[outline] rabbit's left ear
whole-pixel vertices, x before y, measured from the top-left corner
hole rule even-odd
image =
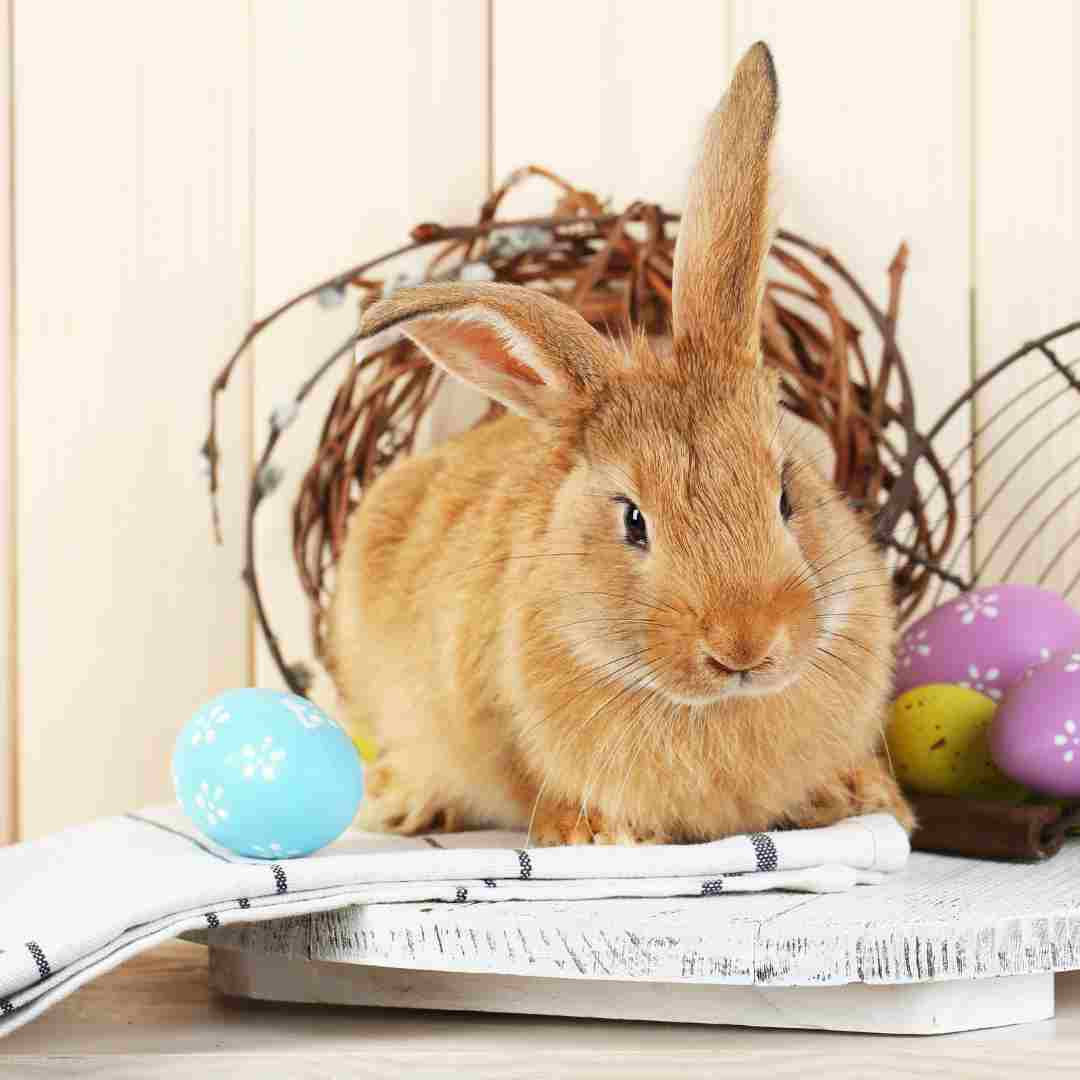
[[[778,86],[771,53],[762,41],[745,53],[734,74],[728,91],[709,121],[700,160],[692,176],[675,250],[673,281],[673,325],[675,352],[706,351],[719,363],[751,365],[758,363],[760,309],[765,261],[771,241],[773,224],[769,208],[770,156],[778,108]]]
[[[520,414],[555,422],[586,406],[619,363],[615,348],[570,307],[539,292],[519,286],[495,284],[430,284],[401,290],[372,306],[363,316],[360,327],[361,351],[371,353],[404,335],[435,363]]]

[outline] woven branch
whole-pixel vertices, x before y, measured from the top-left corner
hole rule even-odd
[[[902,244],[888,269],[888,300],[883,310],[831,252],[791,233],[780,231],[770,254],[776,275],[767,282],[762,318],[764,360],[779,371],[783,405],[825,432],[835,453],[834,481],[856,507],[873,518],[879,539],[893,551],[895,589],[903,618],[914,610],[955,537],[958,517],[948,474],[916,427],[912,385],[895,336],[907,250]],[[215,531],[219,533],[216,497],[218,486],[217,403],[242,352],[283,313],[309,297],[340,297],[348,288],[357,291],[361,309],[402,283],[400,278],[369,275],[407,253],[435,246],[423,276],[406,280],[489,280],[535,287],[570,304],[602,332],[623,336],[631,325],[665,336],[671,326],[672,228],[679,217],[651,203],[635,202],[614,214],[591,195],[541,167],[516,170],[482,205],[476,223],[467,226],[417,225],[408,245],[348,269],[290,299],[252,327],[211,386],[211,426],[203,450],[208,461]],[[367,486],[400,455],[413,451],[421,424],[436,398],[444,376],[408,342],[400,342],[347,368],[323,423],[322,432],[293,509],[293,549],[301,584],[309,600],[315,654],[323,657],[325,613],[350,514]],[[263,635],[289,687],[303,694],[311,674],[287,662],[269,621],[256,570],[253,517],[268,489],[272,454],[288,422],[275,415],[253,479],[247,515],[245,576]],[[509,191],[536,176],[556,187],[556,204],[552,216],[511,221],[498,220],[498,209]],[[861,334],[834,297],[832,281],[844,287],[880,338],[878,360],[870,362]],[[296,391],[294,411],[340,359],[350,356],[357,337],[353,334]],[[923,485],[933,485],[939,505],[932,528],[914,467],[918,459]],[[501,407],[492,403],[481,423],[501,414]]]

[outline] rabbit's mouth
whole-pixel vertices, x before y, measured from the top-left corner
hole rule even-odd
[[[704,707],[718,704],[734,698],[765,697],[782,692],[798,679],[801,665],[790,661],[782,663],[768,657],[753,667],[740,670],[732,669],[707,653],[702,664],[702,678],[693,680],[690,685],[678,688],[668,686],[660,688],[674,704],[695,707]]]

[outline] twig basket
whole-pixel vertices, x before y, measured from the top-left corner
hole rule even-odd
[[[935,579],[960,527],[953,480],[917,427],[913,387],[895,337],[907,251],[902,244],[887,269],[887,302],[881,308],[831,251],[790,232],[780,232],[773,247],[762,322],[765,361],[779,370],[783,405],[822,431],[834,450],[834,481],[873,522],[879,541],[892,552],[893,578],[902,618],[911,612]],[[215,522],[218,479],[217,402],[242,351],[283,313],[306,299],[334,305],[354,291],[362,308],[401,284],[429,280],[490,280],[537,288],[567,302],[604,333],[621,334],[631,325],[662,336],[670,327],[672,258],[677,216],[652,203],[634,202],[616,213],[546,169],[531,166],[517,171],[482,204],[476,223],[458,226],[419,224],[404,246],[350,268],[292,298],[252,327],[211,387],[211,426],[203,450],[208,461]],[[272,458],[279,441],[312,389],[342,362],[344,368],[293,510],[293,549],[301,584],[309,599],[315,652],[320,657],[333,568],[342,550],[349,515],[369,483],[399,456],[414,450],[421,422],[437,398],[444,376],[405,341],[351,364],[356,333],[343,341],[297,390],[288,408],[275,410],[251,485],[245,533],[245,576],[263,635],[286,682],[295,692],[306,692],[311,676],[302,665],[289,663],[272,628],[257,570],[254,515],[275,480]],[[530,177],[541,177],[555,188],[553,215],[516,221],[499,219],[499,209],[507,193]],[[422,276],[392,275],[394,260],[428,247],[434,251]],[[937,508],[932,518],[926,506],[926,488],[932,488]],[[492,403],[484,420],[500,414]]]

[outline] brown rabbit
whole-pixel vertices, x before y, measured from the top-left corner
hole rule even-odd
[[[374,484],[352,519],[331,614],[331,662],[350,724],[374,734],[381,754],[370,771],[363,821],[370,827],[407,833],[484,824],[525,829],[538,844],[701,840],[781,824],[824,824],[858,812],[886,809],[910,829],[912,815],[877,752],[890,681],[894,622],[887,572],[866,528],[802,450],[779,408],[777,378],[762,366],[758,325],[769,236],[769,158],[779,98],[771,54],[760,42],[740,62],[727,95],[711,120],[678,238],[673,285],[673,338],[669,355],[657,355],[643,337],[619,347],[567,307],[526,287],[431,284],[398,292],[369,309],[361,329],[373,348],[404,335],[439,365],[508,406],[512,414],[395,466]]]

